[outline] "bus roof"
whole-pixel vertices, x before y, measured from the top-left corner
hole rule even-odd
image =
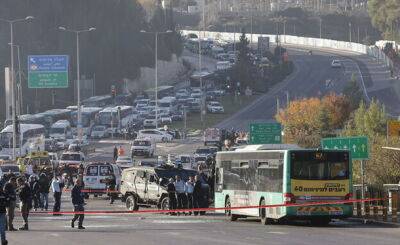
[[[173,89],[175,87],[171,86],[163,85],[165,86],[158,86],[157,90],[159,91],[157,92],[161,92],[165,90]],[[153,88],[149,88],[151,89],[148,89],[144,92],[148,92],[146,93],[150,92],[154,93],[155,89]]]
[[[124,110],[131,110],[134,108],[131,106],[117,106],[115,107],[107,107],[100,111],[100,113],[113,112],[118,112],[118,107],[120,107],[121,111]]]
[[[28,131],[28,130],[37,129],[44,129],[44,126],[40,124],[20,124],[20,129],[22,133]],[[2,133],[9,133],[13,132],[13,125],[8,125],[8,126],[4,128],[1,132]]]
[[[99,112],[104,109],[100,107],[82,107],[81,112],[82,113],[94,113]],[[73,114],[77,114],[77,111],[73,111]]]
[[[61,114],[70,113],[71,111],[72,110],[64,109],[52,109],[41,113],[39,114],[51,116],[52,115],[57,115]]]
[[[56,122],[51,126],[53,128],[66,127],[70,126],[70,122],[67,120],[60,120]]]

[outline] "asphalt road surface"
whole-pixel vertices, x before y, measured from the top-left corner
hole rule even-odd
[[[364,55],[352,54],[326,50],[322,51],[313,50],[313,55],[309,55],[304,49],[292,48],[288,48],[290,58],[295,64],[295,71],[284,81],[276,85],[267,93],[254,102],[231,117],[218,124],[218,127],[227,129],[234,128],[238,130],[248,130],[249,123],[254,122],[269,122],[273,121],[277,111],[278,103],[280,108],[284,108],[287,104],[287,98],[291,99],[302,98],[313,96],[322,96],[331,92],[340,93],[345,85],[351,78],[354,74],[359,82],[362,89],[364,90],[363,83],[365,86],[365,96],[369,99],[376,98],[385,103],[386,107],[390,113],[395,114],[400,113],[398,106],[400,102],[397,95],[390,89],[385,87],[390,79],[388,71],[382,66]],[[340,60],[343,65],[343,68],[332,68],[331,63],[333,59]]]
[[[85,230],[83,231],[70,227],[71,215],[55,216],[40,214],[30,214],[30,231],[7,232],[7,238],[12,245],[41,244],[55,244],[60,245],[83,244],[103,245],[116,244],[122,245],[141,244],[167,245],[186,244],[232,244],[237,245],[258,244],[262,245],[269,244],[335,244],[398,244],[400,239],[400,228],[376,225],[365,225],[360,223],[347,221],[336,221],[325,227],[313,227],[306,223],[294,222],[287,225],[276,224],[265,226],[260,224],[258,220],[241,220],[234,222],[225,221],[223,216],[211,213],[201,217],[187,216],[170,216],[163,214],[138,214],[106,215],[102,214],[86,215],[84,222]],[[105,198],[91,198],[87,201],[86,210],[125,210],[123,204],[118,200],[111,206]],[[68,211],[72,209],[70,202],[69,193],[63,193],[62,211]],[[14,224],[18,227],[23,223],[18,213]]]

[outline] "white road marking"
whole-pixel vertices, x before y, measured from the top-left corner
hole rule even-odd
[[[265,233],[272,234],[285,235],[289,234],[286,232],[267,232]]]
[[[159,224],[187,224],[204,223],[217,223],[224,222],[221,220],[152,220],[152,223]]]

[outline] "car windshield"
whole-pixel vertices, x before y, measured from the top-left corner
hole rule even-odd
[[[79,154],[64,154],[61,156],[61,160],[68,161],[81,161],[81,155]]]
[[[211,152],[211,150],[207,148],[201,148],[197,149],[195,153],[198,154],[210,154]]]
[[[136,146],[150,146],[151,144],[151,142],[149,141],[139,140],[135,140],[133,145]]]

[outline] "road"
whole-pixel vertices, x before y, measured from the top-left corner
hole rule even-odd
[[[287,225],[276,224],[267,226],[259,224],[258,220],[241,220],[234,222],[225,221],[224,216],[213,214],[199,217],[189,216],[170,216],[163,214],[138,214],[106,215],[102,214],[86,215],[84,223],[86,230],[82,231],[70,228],[71,215],[55,216],[44,214],[30,214],[30,231],[7,232],[9,244],[17,245],[33,244],[56,244],[61,245],[80,244],[107,245],[115,243],[120,245],[129,244],[163,244],[167,245],[184,244],[233,244],[237,245],[258,244],[311,244],[315,243],[327,245],[332,244],[398,244],[400,237],[399,228],[388,226],[366,225],[360,223],[345,221],[332,222],[328,227],[313,227],[305,223],[291,223]],[[90,198],[85,210],[124,210],[124,206],[119,200],[111,206],[105,198]],[[72,209],[68,193],[64,193],[63,197],[62,210],[68,211]],[[15,223],[17,227],[23,222],[18,213]]]
[[[400,110],[397,106],[400,102],[398,97],[390,86],[389,72],[381,65],[375,62],[370,58],[363,55],[345,53],[331,50],[313,51],[313,55],[310,55],[303,49],[289,47],[288,50],[290,58],[295,64],[295,71],[284,81],[276,85],[268,92],[246,108],[244,108],[234,115],[218,124],[218,127],[227,129],[234,128],[238,130],[248,130],[248,126],[250,122],[269,122],[274,121],[274,117],[277,111],[278,99],[280,108],[284,108],[287,103],[287,91],[289,95],[289,99],[303,98],[313,96],[320,96],[332,92],[341,93],[347,81],[349,81],[354,73],[362,89],[365,84],[365,94],[368,99],[376,98],[380,101],[384,103],[388,111],[393,115],[398,115]],[[333,59],[337,59],[341,61],[344,66],[340,69],[331,67],[330,65]],[[328,79],[332,82],[328,88],[326,85]]]

